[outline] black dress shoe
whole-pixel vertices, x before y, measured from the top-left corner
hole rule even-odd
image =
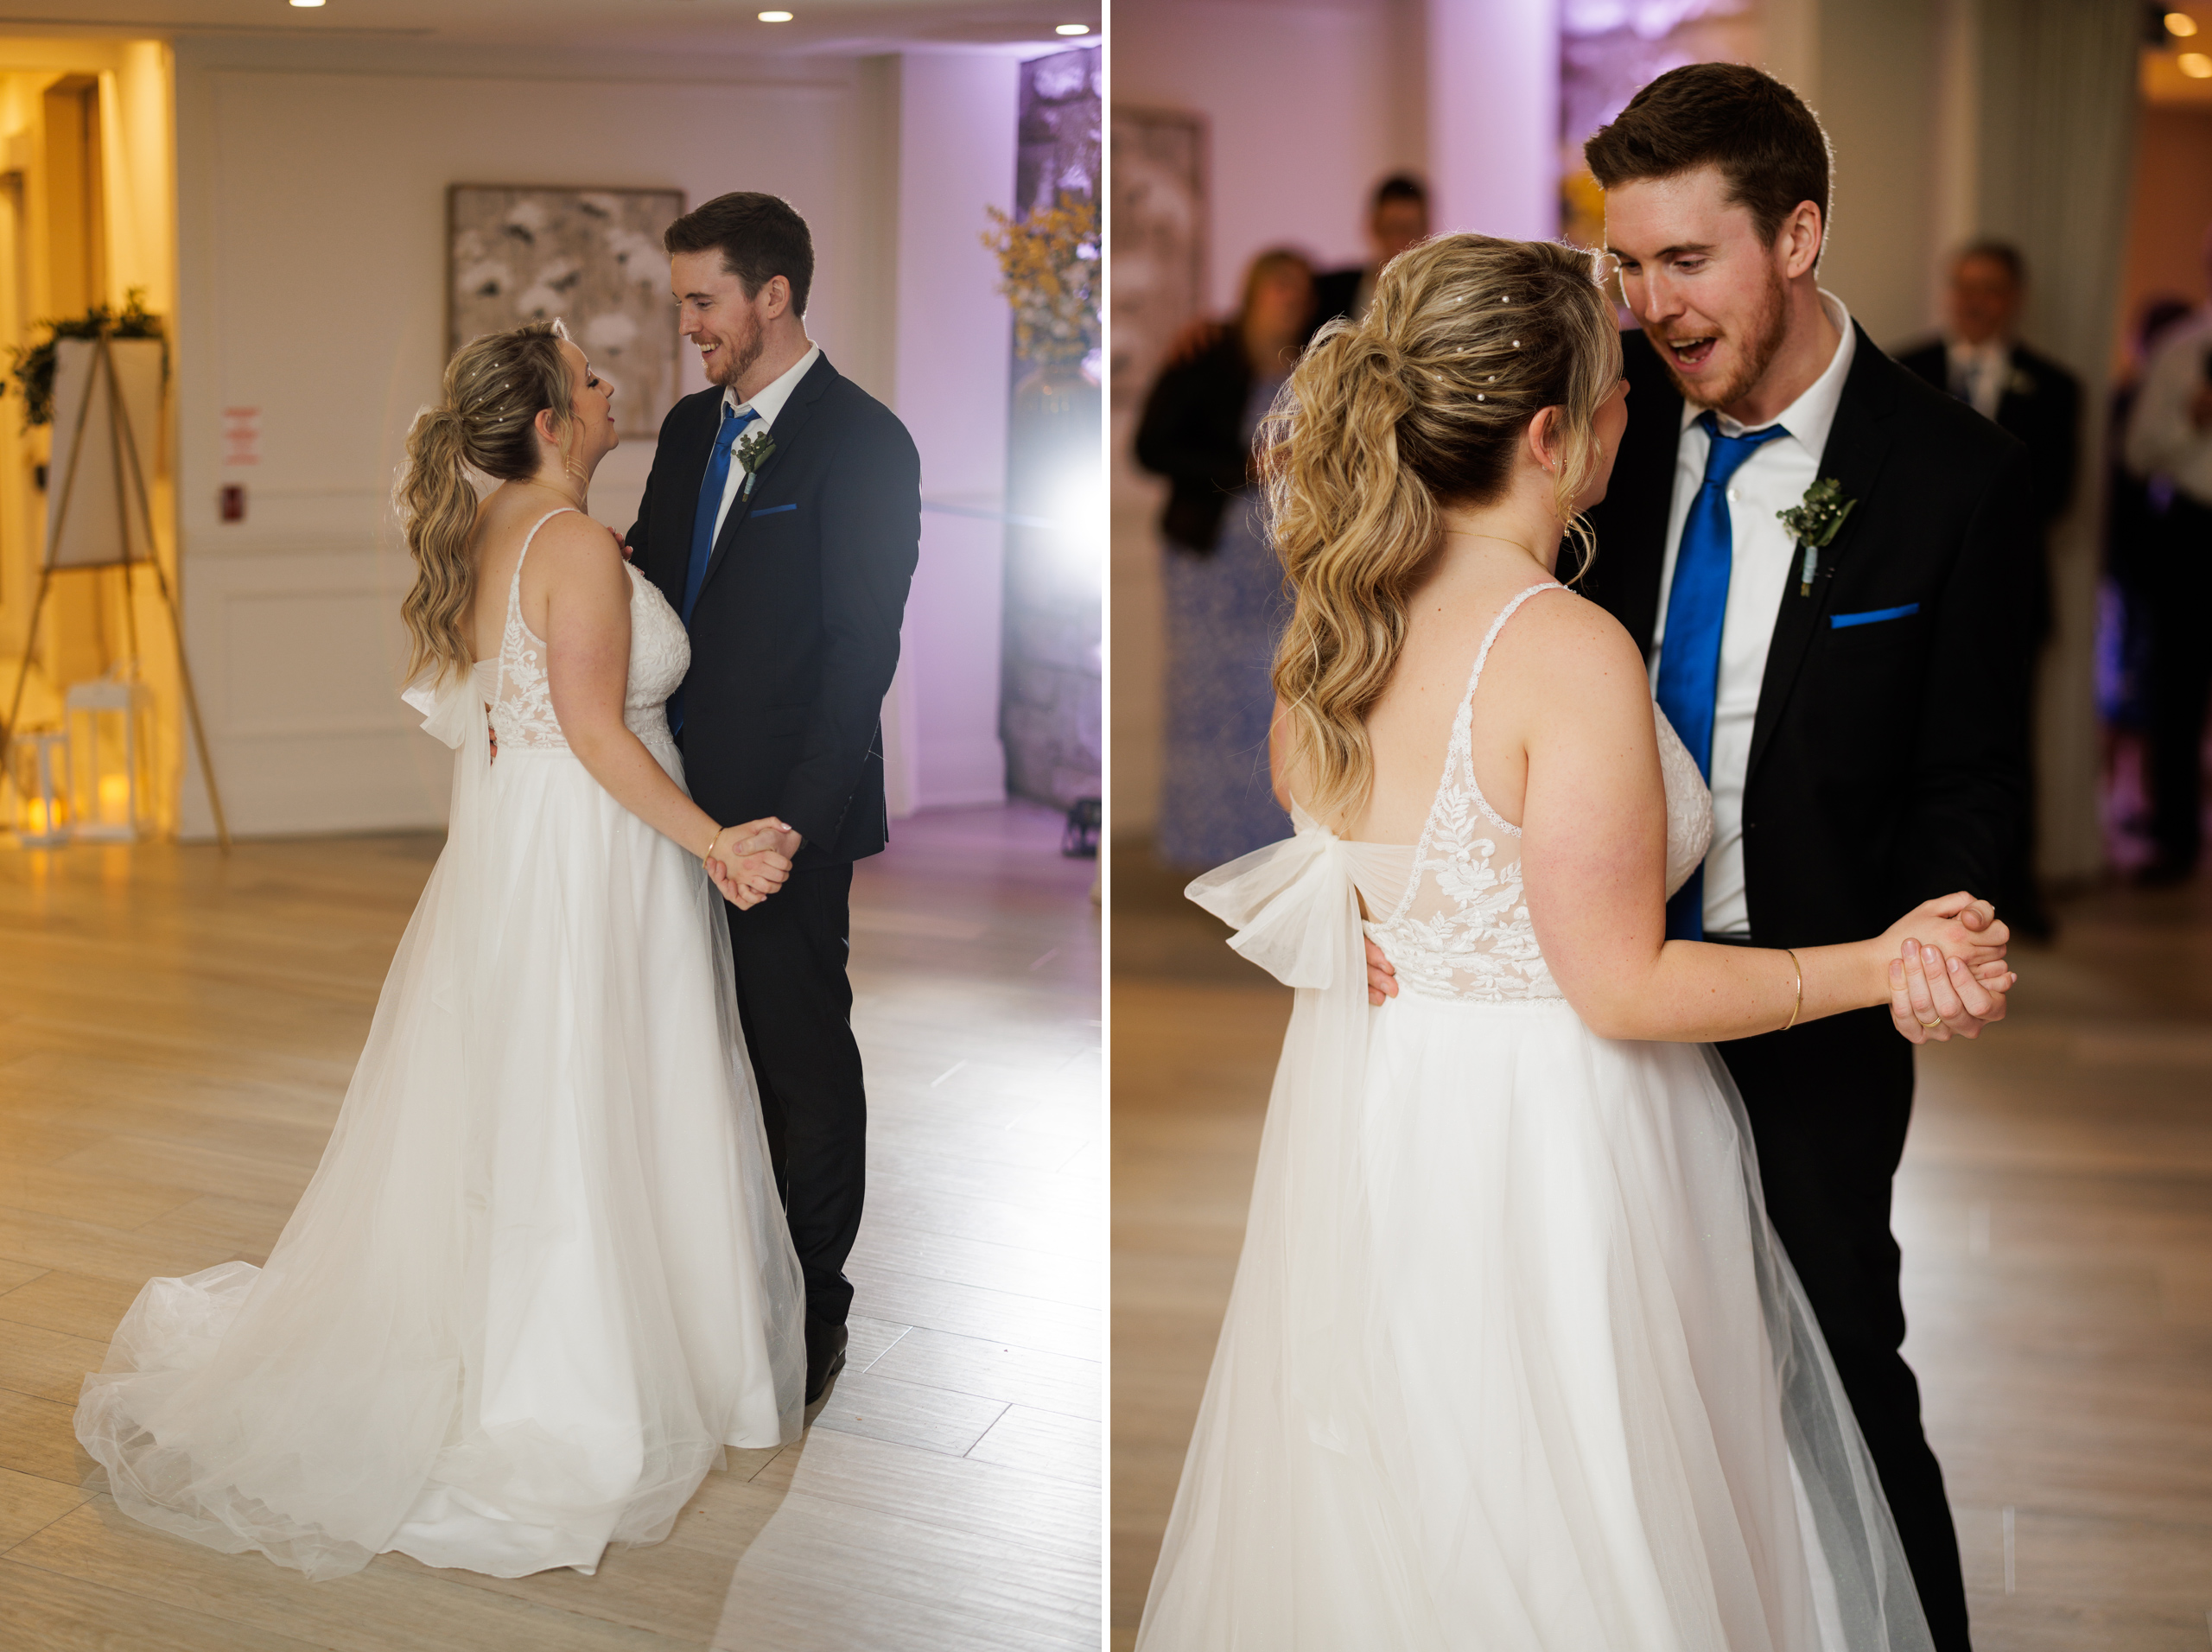
[[[832,1324],[809,1317],[804,1325],[807,1360],[805,1402],[809,1407],[819,1401],[845,1364],[849,1337],[847,1327],[842,1323]]]

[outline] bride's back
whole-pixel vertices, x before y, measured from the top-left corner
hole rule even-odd
[[[531,534],[549,511],[561,510],[565,503],[543,487],[507,486],[493,490],[480,505],[472,541],[474,566],[468,632],[477,662],[496,659],[501,651],[510,589]],[[536,635],[544,635],[545,582],[554,567],[551,559],[531,557],[519,594],[523,621]]]
[[[1342,836],[1370,843],[1413,844],[1426,827],[1442,777],[1454,720],[1468,693],[1471,674],[1493,625],[1516,597],[1545,581],[1530,562],[1500,561],[1468,570],[1440,570],[1408,600],[1405,637],[1382,694],[1363,720],[1371,754],[1372,777],[1363,807],[1338,823]],[[1484,666],[1478,707],[1470,719],[1470,766],[1484,797],[1504,821],[1517,825],[1528,770],[1515,709],[1531,699],[1541,657],[1516,633],[1529,627],[1534,615],[1517,615],[1513,623],[1501,628]]]

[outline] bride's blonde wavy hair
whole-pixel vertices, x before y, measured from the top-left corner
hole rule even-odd
[[[1548,242],[1521,242],[1462,233],[1440,237],[1405,251],[1385,267],[1363,321],[1331,322],[1307,347],[1257,438],[1274,539],[1295,604],[1272,669],[1275,692],[1287,712],[1290,760],[1307,794],[1300,802],[1319,819],[1344,819],[1364,805],[1373,775],[1364,718],[1387,683],[1406,637],[1406,599],[1440,544],[1445,507],[1487,504],[1503,493],[1522,436],[1540,410],[1555,408],[1556,510],[1586,568],[1592,548],[1589,530],[1573,507],[1600,461],[1592,419],[1620,378],[1622,357],[1616,322],[1588,255]]]
[[[410,641],[409,680],[434,664],[441,676],[470,668],[474,654],[462,624],[474,593],[474,561],[470,552],[479,500],[468,474],[472,469],[499,480],[524,480],[536,473],[541,460],[533,424],[537,412],[551,410],[556,430],[568,431],[575,392],[569,365],[560,349],[566,330],[556,321],[532,323],[474,340],[456,353],[445,371],[441,403],[420,414],[407,435],[405,463],[393,497],[417,575],[402,608]]]

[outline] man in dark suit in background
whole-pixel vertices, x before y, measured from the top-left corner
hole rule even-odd
[[[1672,71],[1644,88],[1585,150],[1606,196],[1606,237],[1639,331],[1624,335],[1630,417],[1605,501],[1592,513],[1599,551],[1585,587],[1646,648],[1660,703],[1707,772],[1714,796],[1714,844],[1701,872],[1669,908],[1669,936],[1802,948],[1878,931],[1885,914],[1961,888],[1984,896],[1997,886],[2026,797],[2025,662],[2017,559],[2036,527],[2028,456],[2016,440],[1885,358],[1815,276],[1830,199],[1827,145],[1816,119],[1790,90],[1754,68],[1709,62]],[[1719,1046],[1751,1116],[1769,1212],[1808,1293],[1881,1477],[1938,1649],[1966,1652],[1968,1629],[1956,1546],[1939,1468],[1920,1428],[1916,1381],[1899,1353],[1905,1330],[1889,1203],[1911,1107],[1914,1058],[1884,1012],[1869,1010]],[[1834,484],[1832,504],[1802,535],[1779,523],[1822,480]],[[1719,492],[1726,511],[1690,511],[1707,489]]]
[[[2043,533],[2031,548],[2035,561],[2027,591],[2031,636],[2038,647],[2050,637],[2052,609],[2046,544],[2048,531],[2071,505],[2075,492],[2080,448],[2081,384],[2069,370],[2018,340],[2016,332],[2025,295],[2025,264],[2018,249],[2002,241],[1984,238],[1962,249],[1954,261],[1947,298],[1947,326],[1942,334],[1898,355],[1898,363],[1993,420],[2026,445],[2031,463],[2036,516]]]
[[[814,257],[806,222],[780,198],[742,192],[719,197],[674,222],[664,235],[683,333],[700,349],[711,389],[680,400],[665,419],[630,545],[633,558],[685,620],[693,650],[689,674],[668,707],[694,798],[718,821],[775,817],[789,828],[776,847],[794,862],[784,888],[748,912],[728,907],[740,1011],[787,1220],[806,1283],[807,1401],[818,1400],[843,1363],[852,1288],[841,1272],[858,1231],[864,1191],[866,1101],[847,972],[852,864],[885,848],[887,829],[880,712],[897,663],[901,621],[919,543],[918,454],[896,416],[836,372],[804,329]]]
[[[1386,178],[1375,187],[1366,224],[1372,257],[1364,265],[1323,272],[1315,276],[1313,329],[1342,315],[1357,322],[1364,314],[1381,269],[1397,255],[1429,236],[1429,202],[1426,186],[1412,174],[1398,173]]]
[[[2051,634],[2053,610],[2049,550],[2050,534],[2075,497],[2080,450],[2081,384],[2069,370],[2018,341],[2016,332],[2025,295],[2025,262],[2017,248],[2002,241],[1981,238],[1961,250],[1954,260],[1947,297],[1947,325],[1943,334],[1899,355],[1897,362],[2020,439],[2030,453],[2037,531],[2022,546],[2019,570],[2031,647],[2038,652]],[[2047,937],[2052,928],[2033,879],[2032,809],[2024,816],[2015,856],[1994,896],[2015,931]]]

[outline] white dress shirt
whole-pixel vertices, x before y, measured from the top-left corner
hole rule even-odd
[[[740,439],[740,443],[755,433],[768,431],[801,379],[822,354],[818,345],[810,344],[806,353],[792,367],[772,381],[748,402],[738,403],[733,389],[725,387],[724,405],[741,416],[749,407],[760,416]],[[724,523],[741,487],[745,473],[734,450],[715,521],[715,540],[718,540]]]
[[[2125,455],[2128,467],[2140,477],[2163,476],[2196,504],[2212,510],[2212,427],[2198,429],[2189,417],[2190,404],[2197,390],[2206,384],[2207,356],[2212,356],[2212,305],[2168,330],[2153,354],[2133,411],[2126,437]]]
[[[2010,341],[1994,337],[1978,345],[1952,337],[1946,344],[1948,386],[1986,418],[1993,422],[2012,371]]]
[[[1823,289],[1819,298],[1841,340],[1827,368],[1777,420],[1789,433],[1755,448],[1728,484],[1732,560],[1721,638],[1709,779],[1713,812],[1713,838],[1703,868],[1704,931],[1708,935],[1744,936],[1749,928],[1744,867],[1742,811],[1753,726],[1770,640],[1787,587],[1797,576],[1802,555],[1777,515],[1798,505],[1815,480],[1855,352],[1854,329],[1845,305]],[[1699,420],[1703,410],[1685,402],[1667,533],[1650,670],[1656,690],[1676,556],[1687,515],[1703,480],[1710,441]],[[1767,426],[1748,427],[1717,412],[1720,432],[1732,437]]]

